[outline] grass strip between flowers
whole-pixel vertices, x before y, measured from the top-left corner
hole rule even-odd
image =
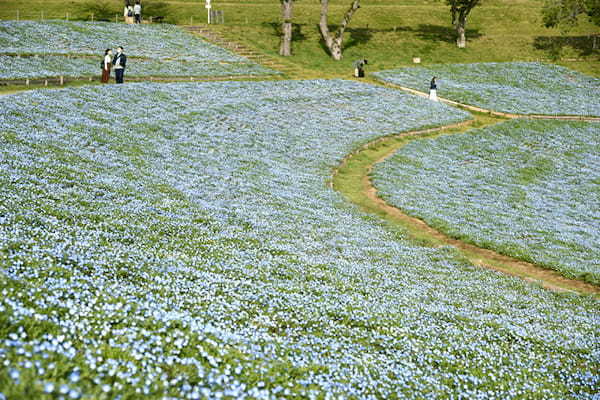
[[[390,205],[380,198],[371,180],[371,173],[374,166],[390,157],[410,141],[463,132],[471,129],[487,127],[505,120],[505,118],[472,112],[474,119],[466,122],[417,131],[406,132],[381,138],[370,142],[348,156],[334,172],[331,184],[333,188],[340,192],[350,201],[365,211],[375,214],[385,219],[393,226],[405,230],[414,241],[422,245],[435,247],[450,245],[456,247],[464,258],[472,264],[491,269],[538,283],[548,289],[559,291],[573,291],[586,294],[593,294],[600,297],[600,287],[577,280],[569,279],[553,271],[482,248],[469,244],[448,236],[429,226],[421,220],[407,215],[397,208]]]

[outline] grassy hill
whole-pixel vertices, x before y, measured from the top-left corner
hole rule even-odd
[[[317,26],[320,9],[319,2],[300,0],[295,4],[293,57],[282,60],[300,67],[305,77],[329,77],[350,76],[351,62],[360,57],[369,58],[371,71],[411,65],[413,57],[421,57],[423,64],[492,61],[540,60],[558,63],[589,74],[600,76],[600,51],[592,49],[591,35],[598,34],[599,29],[583,19],[580,25],[563,37],[558,29],[547,29],[542,26],[540,12],[543,0],[488,0],[472,12],[468,26],[468,44],[466,49],[456,49],[448,8],[443,1],[389,0],[364,0],[362,7],[356,14],[346,34],[345,59],[339,63],[329,59],[321,42]],[[215,0],[214,9],[224,10],[225,24],[213,26],[226,36],[249,45],[264,53],[276,56],[279,42],[278,29],[280,18],[279,2],[264,0],[230,0],[223,2]],[[82,0],[31,0],[25,6],[21,0],[0,0],[0,19],[15,19],[18,9],[20,18],[33,19],[48,18],[65,18],[68,11],[70,19],[90,19],[90,11]],[[161,9],[156,1],[145,0],[146,10],[154,14],[162,12],[168,22],[180,24],[198,24],[207,22],[204,2],[195,0],[166,1],[169,10]],[[330,24],[338,23],[349,2],[340,0],[333,0],[330,9]],[[110,15],[120,12],[122,1],[108,0]]]

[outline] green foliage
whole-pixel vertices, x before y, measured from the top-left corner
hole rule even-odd
[[[564,31],[568,31],[578,23],[578,19],[581,14],[586,14],[591,22],[600,27],[600,0],[546,0],[542,13],[542,20],[545,27],[555,27],[560,26]]]
[[[463,17],[466,18],[466,17],[472,9],[480,3],[480,0],[446,0],[447,4],[450,6],[452,15],[452,23],[455,24]]]
[[[81,14],[88,16],[93,15],[95,20],[113,20],[116,13],[117,14],[122,13],[118,6],[113,2],[106,0],[90,0],[83,3],[79,6],[79,10]]]
[[[590,21],[597,26],[600,26],[600,0],[588,0],[585,2],[586,6],[586,12],[588,16]]]
[[[163,1],[146,1],[143,5],[142,12],[145,18],[161,16],[165,18],[165,21],[168,21],[171,14],[172,13],[171,6],[167,3]]]

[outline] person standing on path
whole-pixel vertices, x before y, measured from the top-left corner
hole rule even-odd
[[[124,77],[124,71],[126,67],[127,58],[123,51],[124,50],[122,46],[118,46],[117,53],[112,62],[113,66],[114,64],[116,83],[122,85]]]
[[[141,7],[140,0],[137,0],[133,8],[133,11],[135,19],[135,23],[137,24],[141,23],[141,12],[142,8]]]
[[[112,65],[112,50],[110,49],[106,49],[102,64],[102,73],[101,82],[104,83],[108,83],[110,78],[110,72]]]
[[[125,23],[128,24],[133,24],[134,22],[134,10],[132,5],[128,4],[125,6],[124,13]]]
[[[437,90],[436,77],[434,76],[431,80],[430,84],[429,99],[433,101],[438,101],[437,94]]]

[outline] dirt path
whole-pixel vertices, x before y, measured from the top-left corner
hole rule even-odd
[[[600,117],[592,116],[560,115],[556,116],[552,115],[530,114],[516,114],[500,112],[466,104],[443,98],[438,97],[439,101],[449,105],[461,108],[466,110],[498,116],[511,119],[516,118],[547,119],[556,120],[568,120],[600,122]],[[386,86],[399,89],[409,93],[428,98],[428,94],[421,91],[387,82],[381,82]]]
[[[557,272],[452,238],[428,225],[422,220],[408,215],[380,198],[370,178],[374,166],[391,156],[408,142],[415,138],[437,133],[442,134],[468,130],[474,119],[463,123],[422,130],[411,131],[376,139],[358,149],[346,157],[334,172],[331,186],[342,193],[347,199],[361,207],[365,211],[379,215],[393,223],[398,224],[407,229],[411,237],[426,244],[435,246],[450,245],[454,247],[474,265],[502,272],[531,282],[535,282],[550,290],[594,295],[600,298],[600,287],[582,281],[566,278]],[[490,125],[499,121],[482,124]]]

